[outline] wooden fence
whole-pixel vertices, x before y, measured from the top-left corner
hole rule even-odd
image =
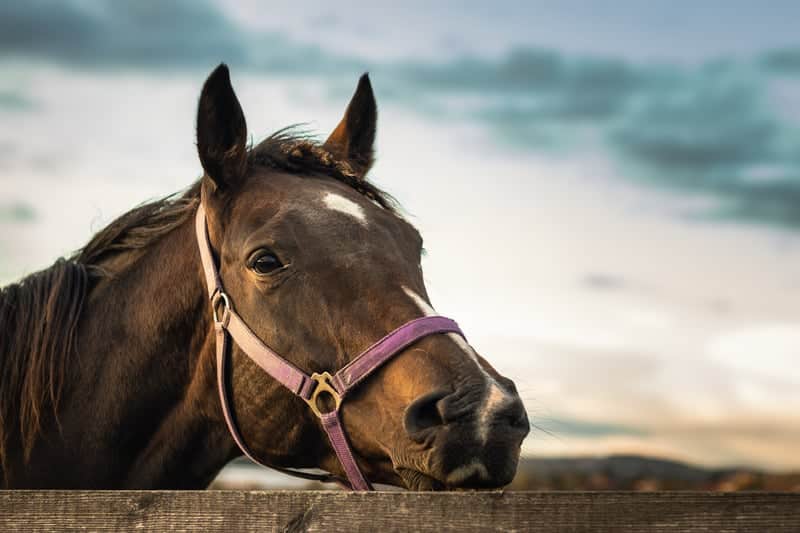
[[[400,492],[354,493],[325,491],[0,491],[0,531],[218,531],[228,533],[239,531],[359,531],[383,533],[391,531],[469,532],[473,531],[602,532],[800,532],[800,494],[782,493],[708,493],[674,492],[648,493],[598,492],[496,492],[416,493]]]

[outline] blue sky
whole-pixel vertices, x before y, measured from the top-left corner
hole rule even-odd
[[[612,56],[641,61],[661,60],[694,63],[716,56],[749,56],[755,52],[797,45],[795,21],[800,13],[800,7],[794,2],[783,0],[763,4],[739,0],[694,2],[690,0],[644,2],[628,0],[614,2],[578,1],[501,1],[489,3],[477,1],[451,1],[440,2],[410,1],[400,5],[380,2],[344,1],[334,5],[320,1],[308,3],[299,11],[294,3],[284,1],[265,3],[254,1],[218,4],[229,6],[228,15],[246,27],[284,32],[312,42],[324,43],[326,49],[379,58],[456,56],[466,52],[487,55],[503,53],[515,45],[554,48],[567,53]]]
[[[0,10],[0,282],[11,281],[82,245],[96,229],[136,203],[183,188],[199,175],[193,143],[194,106],[204,77],[220,61],[228,61],[255,140],[290,123],[305,122],[323,134],[335,125],[360,73],[369,69],[380,106],[378,160],[372,178],[398,197],[426,238],[428,287],[437,310],[457,318],[481,352],[518,382],[535,422],[558,437],[535,432],[526,444],[528,454],[651,452],[710,464],[751,463],[769,467],[800,466],[795,450],[800,441],[800,376],[796,362],[800,354],[800,155],[800,43],[794,27],[800,5],[793,2],[494,2],[414,2],[388,5],[372,2],[311,2],[301,11],[291,2],[101,2],[86,1],[5,3]],[[476,272],[473,259],[476,248],[493,258]]]

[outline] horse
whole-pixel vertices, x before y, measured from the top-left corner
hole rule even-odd
[[[362,76],[341,121],[324,143],[288,127],[250,146],[244,114],[232,86],[228,67],[222,63],[207,77],[199,97],[195,138],[203,176],[182,192],[135,207],[98,232],[82,249],[0,291],[0,464],[4,488],[145,489],[203,489],[227,463],[245,453],[260,463],[278,468],[329,472],[329,479],[352,480],[345,455],[366,481],[419,490],[496,488],[509,484],[516,472],[522,442],[529,431],[529,421],[513,381],[501,375],[469,345],[454,322],[436,317],[426,292],[421,265],[422,236],[400,213],[398,202],[367,179],[373,160],[378,108],[367,73]],[[357,361],[356,356],[380,339],[397,340],[396,332],[411,323],[428,324],[430,330],[394,344],[392,356],[373,364],[347,396],[330,380],[332,373]],[[291,390],[252,355],[252,344],[302,379],[298,390]],[[234,310],[253,342],[242,341],[228,323]],[[323,417],[336,414],[339,433],[332,434]]]

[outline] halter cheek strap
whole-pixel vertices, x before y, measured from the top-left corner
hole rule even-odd
[[[452,333],[463,334],[456,323],[451,319],[439,316],[424,317],[409,321],[391,332],[368,348],[333,375],[327,372],[308,375],[268,347],[247,325],[233,309],[232,303],[224,290],[210,246],[204,209],[202,203],[198,208],[196,218],[196,235],[214,317],[218,390],[225,420],[232,437],[243,453],[254,462],[298,477],[323,481],[344,481],[333,475],[318,475],[267,465],[257,459],[245,443],[232,414],[226,374],[228,364],[230,339],[234,341],[244,353],[274,379],[290,391],[304,400],[318,417],[347,476],[350,488],[357,490],[373,490],[362,473],[354,457],[340,417],[341,405],[347,394],[383,364],[412,344],[431,334]],[[329,395],[335,407],[329,411],[321,411],[318,400],[321,395]]]

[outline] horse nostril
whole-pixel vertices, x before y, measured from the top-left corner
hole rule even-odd
[[[527,435],[530,429],[530,422],[527,412],[521,402],[514,402],[503,412],[499,413],[499,419],[507,423],[512,429],[523,432]]]
[[[424,430],[440,426],[444,423],[438,404],[440,400],[448,395],[448,391],[440,390],[423,395],[412,402],[407,408],[405,412],[404,423],[406,431],[410,435],[414,435],[419,433]]]
[[[529,419],[527,413],[524,411],[516,415],[512,415],[509,420],[512,428],[517,429],[528,431],[530,427]]]

